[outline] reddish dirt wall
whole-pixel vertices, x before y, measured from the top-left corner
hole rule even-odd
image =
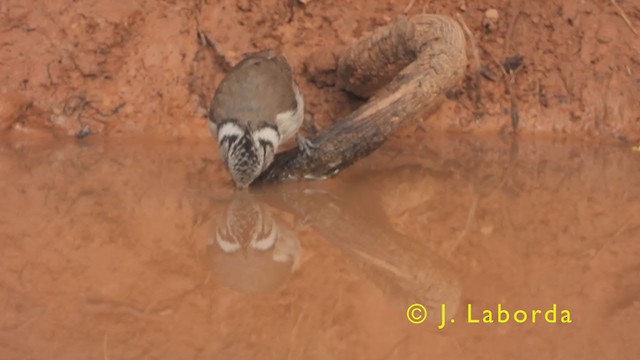
[[[297,0],[179,1],[133,1],[129,2],[52,0],[48,1],[4,0],[0,5],[0,128],[7,132],[49,133],[75,135],[82,131],[110,135],[144,135],[164,137],[209,137],[204,117],[210,96],[224,73],[201,49],[197,35],[199,29],[214,37],[231,60],[238,61],[243,53],[271,47],[283,52],[292,62],[305,95],[308,115],[322,128],[358,106],[358,102],[331,85],[331,78],[319,79],[317,71],[333,67],[329,49],[345,45],[404,13],[410,3],[409,15],[423,12],[450,15],[460,13],[478,41],[481,64],[489,78],[501,72],[496,64],[514,56],[522,56],[524,65],[515,76],[513,92],[519,116],[518,132],[541,134],[571,134],[636,141],[640,136],[640,39],[628,26],[610,1],[428,1],[424,0],[350,1]],[[417,127],[427,130],[494,132],[511,132],[511,102],[504,81],[482,78],[480,105],[476,104],[473,79],[469,77],[437,113]],[[617,0],[633,27],[640,30],[640,1]],[[470,67],[475,66],[470,50]]]

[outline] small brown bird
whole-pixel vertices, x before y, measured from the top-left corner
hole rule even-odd
[[[291,68],[286,59],[272,50],[267,50],[248,55],[230,71],[218,87],[212,101],[209,116],[211,131],[217,137],[222,157],[237,187],[245,188],[271,164],[279,145],[291,139],[301,126],[304,116],[303,97],[293,77]],[[308,153],[314,145],[299,134],[297,138],[299,147]]]

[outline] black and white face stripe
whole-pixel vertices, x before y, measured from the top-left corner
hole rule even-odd
[[[236,197],[231,203],[227,210],[218,220],[215,241],[221,250],[226,253],[233,253],[243,248],[261,251],[266,251],[273,248],[278,238],[278,231],[277,226],[268,210],[258,203],[251,199],[247,199],[240,197]]]
[[[252,134],[255,142],[259,145],[264,161],[263,169],[267,167],[273,160],[274,155],[279,145],[280,139],[280,134],[275,126],[266,125],[259,129]]]
[[[217,129],[217,135],[218,141],[221,145],[225,141],[234,142],[240,137],[241,137],[245,134],[245,130],[240,127],[237,122],[233,120],[223,122]]]
[[[236,142],[239,138],[243,136],[245,132],[238,124],[236,120],[231,119],[221,123],[219,126],[212,126],[212,129],[215,129],[216,134],[219,145],[222,158],[228,163],[228,159],[229,149],[231,148],[232,144]]]
[[[278,237],[277,227],[270,218],[261,218],[256,223],[243,223],[239,225],[253,228],[244,228],[236,226],[231,222],[225,224],[223,229],[220,225],[217,230],[215,240],[220,249],[226,253],[232,253],[237,251],[244,247],[260,251],[267,251],[274,247]]]
[[[248,132],[240,126],[235,120],[228,120],[220,125],[220,126],[217,130],[218,143],[222,144],[226,142],[233,143],[239,138],[245,135]],[[270,144],[274,150],[277,148],[280,142],[280,135],[276,126],[266,125],[252,133],[253,138],[257,144]]]
[[[270,143],[275,149],[279,145],[280,139],[280,135],[276,127],[271,125],[266,125],[256,130],[253,134],[253,138],[259,143],[260,142]]]
[[[241,187],[246,187],[273,161],[274,155],[280,141],[280,135],[276,127],[272,125],[266,124],[251,132],[234,119],[230,119],[221,123],[217,128],[217,136],[221,153],[234,180]]]

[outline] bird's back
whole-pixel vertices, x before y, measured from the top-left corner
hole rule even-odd
[[[236,65],[220,84],[212,101],[210,113],[210,120],[217,124],[224,120],[234,119],[251,129],[264,122],[275,124],[276,116],[280,113],[296,108],[296,100],[294,91],[292,87],[292,76],[291,69],[285,58],[269,50],[249,55]]]

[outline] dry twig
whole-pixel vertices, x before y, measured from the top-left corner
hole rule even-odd
[[[459,13],[456,14],[456,18],[469,39],[471,45],[473,58],[474,58],[474,67],[473,71],[475,84],[475,102],[476,110],[479,111],[481,110],[481,65],[477,42],[474,35],[468,27],[465,22],[463,17]]]
[[[416,0],[410,0],[410,1],[406,7],[404,8],[403,12],[404,14],[408,14],[408,13],[413,6],[415,4]]]
[[[611,3],[615,8],[618,13],[622,18],[626,24],[635,35],[639,35],[637,31],[632,24],[625,11],[620,6],[617,2],[616,0],[610,0]]]
[[[512,9],[515,9],[515,14],[512,19],[509,25],[506,36],[505,37],[505,49],[506,51],[510,51],[512,42],[513,32],[516,24],[521,14],[521,5],[519,0],[513,0],[512,3]]]
[[[228,72],[232,69],[233,65],[231,61],[227,57],[222,50],[214,38],[202,31],[198,31],[198,37],[202,45],[211,49],[214,56],[215,60],[224,72]]]
[[[507,71],[504,65],[497,59],[495,55],[485,47],[481,48],[487,53],[502,72],[505,85],[510,101],[510,114],[512,122],[512,128],[515,133],[519,124],[519,114],[517,106],[517,99],[512,85],[515,81],[515,76],[517,72],[511,71]]]

